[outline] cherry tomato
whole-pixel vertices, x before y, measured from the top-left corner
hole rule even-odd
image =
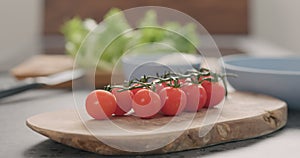
[[[161,83],[156,83],[153,85],[155,88],[154,92],[155,91],[158,95],[160,91],[164,88],[166,87]]]
[[[122,109],[117,105],[115,112],[114,111],[115,116],[124,116],[124,113],[125,115],[128,111],[127,112]]]
[[[154,82],[156,81],[152,82],[156,84],[154,84],[155,87],[155,91],[158,95],[163,88],[168,87],[168,84],[174,84],[174,83],[173,79],[172,81],[169,81],[160,83],[156,83]],[[186,79],[179,79],[179,84],[181,84],[181,85],[186,83]]]
[[[162,108],[161,110],[164,115],[174,116],[175,115],[179,115],[184,109],[186,105],[187,99],[185,94],[181,89],[172,87],[165,87],[164,90],[163,88],[159,94],[160,98],[161,98]]]
[[[114,113],[117,116],[121,116],[125,114],[129,111],[131,110],[132,106],[131,107],[133,95],[132,91],[128,90],[120,92],[117,92],[121,89],[119,88],[115,88],[112,90],[112,94],[116,97],[117,107]]]
[[[186,83],[186,79],[179,79],[178,82],[178,84],[182,85]],[[173,80],[172,79],[171,84],[174,84],[175,81]]]
[[[159,93],[163,88],[167,87],[167,82],[160,83],[156,83],[158,82],[158,80],[154,80],[153,82],[154,84],[153,85],[155,88],[154,92],[155,91],[158,95]]]
[[[225,97],[225,88],[218,82],[214,82],[204,81],[203,80],[202,85],[205,89],[207,94],[207,100],[204,107],[209,108],[207,107],[212,107],[218,105]]]
[[[202,86],[197,84],[193,84],[189,83],[190,84],[185,85],[182,87],[181,88],[185,93],[187,97],[187,104],[185,108],[185,111],[194,112],[198,111],[202,108],[203,108],[205,104],[207,99],[207,95],[205,90]]]
[[[161,101],[159,95],[152,91],[147,89],[141,89],[134,95],[133,100],[132,107],[135,113],[138,117],[145,118],[149,118],[153,116],[159,112],[161,108]]]
[[[134,88],[136,89],[132,89],[131,91],[134,95],[140,90],[145,88]],[[138,83],[134,84],[132,85],[134,86],[140,86],[140,84],[136,84]]]
[[[87,96],[86,101],[86,109],[88,114],[92,117],[99,120],[104,119],[106,119],[112,116],[112,115],[115,111],[117,106],[116,101],[116,97],[115,99],[114,95],[107,91],[103,90],[94,90]]]

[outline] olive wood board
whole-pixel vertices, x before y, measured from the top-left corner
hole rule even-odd
[[[26,123],[31,129],[57,142],[76,148],[104,155],[135,155],[158,154],[181,151],[200,148],[218,144],[262,136],[273,132],[285,126],[287,119],[287,106],[285,102],[275,98],[264,95],[245,92],[232,92],[226,100],[223,106],[210,109],[211,114],[220,113],[215,122],[210,124],[212,128],[205,135],[199,136],[199,132],[209,126],[208,124],[203,124],[204,115],[208,109],[203,109],[197,112],[191,123],[187,128],[180,131],[175,131],[171,128],[154,134],[145,133],[141,133],[130,135],[123,134],[120,131],[118,134],[104,135],[105,141],[101,141],[92,135],[87,128],[86,124],[90,121],[96,123],[90,125],[96,125],[102,128],[108,133],[115,133],[107,123],[110,120],[95,120],[91,119],[84,123],[76,110],[69,110],[39,114],[28,119]],[[152,130],[164,125],[174,117],[158,116],[151,119],[141,119],[131,115],[123,117],[114,117],[110,121],[132,131],[145,130]],[[107,141],[116,142],[125,144],[129,146],[147,146],[149,142],[155,142],[158,144],[165,139],[176,135],[176,132],[182,132],[178,137],[174,137],[175,140],[166,145],[154,150],[138,152],[134,151],[126,151],[110,146],[103,142]],[[188,120],[192,114],[183,112],[180,116],[174,116],[179,118],[175,125]]]

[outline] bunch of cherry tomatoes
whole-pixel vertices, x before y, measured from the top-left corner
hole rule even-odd
[[[209,70],[201,67],[199,70],[188,71],[184,74],[173,73],[167,72],[161,76],[143,76],[139,79],[135,79],[130,81],[123,86],[119,85],[112,86],[108,85],[102,90],[94,90],[86,97],[86,109],[89,115],[95,119],[101,120],[102,119],[106,119],[113,116],[120,116],[127,115],[129,111],[133,110],[135,115],[141,118],[152,118],[159,113],[168,116],[180,115],[183,111],[190,112],[196,112],[204,108],[209,108],[220,104],[227,94],[226,87],[224,80],[224,75],[214,73]]]

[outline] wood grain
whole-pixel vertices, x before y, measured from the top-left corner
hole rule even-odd
[[[91,17],[98,21],[102,20],[103,15],[112,7],[116,7],[124,10],[125,9],[142,6],[159,6],[172,8],[185,13],[191,16],[201,23],[211,34],[244,34],[248,33],[248,0],[191,0],[187,1],[159,0],[125,0],[127,1],[119,0],[108,1],[102,0],[88,0],[90,1],[82,0],[45,0],[44,19],[44,34],[58,34],[62,23],[74,16],[79,16],[83,18]]]
[[[105,155],[131,155],[158,154],[200,148],[227,142],[247,139],[257,137],[271,133],[281,128],[286,124],[287,118],[287,106],[285,102],[268,96],[250,93],[238,92],[232,92],[226,101],[222,109],[217,108],[213,109],[211,115],[221,109],[220,115],[210,131],[205,136],[199,137],[199,132],[209,125],[202,123],[208,110],[202,110],[196,114],[191,125],[186,129],[178,129],[171,127],[164,131],[153,134],[134,134],[128,135],[118,131],[113,131],[112,126],[108,126],[108,120],[100,121],[89,119],[83,122],[79,117],[76,111],[71,110],[40,114],[32,117],[27,120],[27,126],[33,130],[53,140],[72,147]],[[159,143],[167,138],[173,137],[179,132],[184,132],[172,142],[167,145],[152,151],[140,152],[129,152],[114,148],[95,138],[85,127],[87,126],[91,128],[96,127],[100,127],[104,130],[106,134],[100,133],[93,131],[94,135],[102,135],[108,141],[118,143],[124,143],[129,146],[132,145],[146,146],[150,142],[154,142]],[[116,117],[111,120],[115,123],[128,130],[136,131],[143,130],[152,130],[161,127],[170,121],[172,117],[159,116],[153,119],[140,119],[132,116],[126,117]],[[184,113],[178,116],[176,124],[178,125],[192,117],[190,113]]]

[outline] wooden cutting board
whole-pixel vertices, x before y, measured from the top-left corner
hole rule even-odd
[[[22,63],[21,63],[15,67],[10,71],[11,73],[16,79],[21,80],[28,78],[46,76],[73,69],[73,67],[74,61],[72,57],[65,55],[54,55],[41,54],[33,56],[32,57]],[[95,77],[95,85],[96,87],[101,88],[106,85],[110,83],[111,79],[111,72],[107,72],[101,71],[100,70],[95,73],[85,75],[88,81],[91,77]],[[70,88],[72,87],[72,83],[70,80],[69,82],[63,83],[58,85],[50,86],[48,87],[53,88]]]
[[[219,113],[215,123],[207,124],[203,123],[205,114],[208,114],[208,110],[202,110],[196,114],[191,124],[186,130],[176,128],[182,123],[189,120],[193,114],[189,113],[184,113],[176,117],[177,121],[175,125],[162,131],[151,133],[133,133],[140,131],[158,129],[170,121],[173,117],[158,116],[152,119],[141,119],[133,116],[121,117],[114,117],[111,121],[121,127],[135,132],[128,135],[117,130],[108,125],[109,120],[99,121],[91,119],[82,121],[75,110],[53,112],[40,114],[32,117],[27,120],[27,126],[33,130],[55,141],[72,147],[105,155],[132,155],[155,154],[159,154],[192,149],[205,147],[222,143],[253,138],[268,134],[281,128],[287,123],[287,106],[285,102],[268,96],[258,94],[239,92],[231,92],[223,107],[214,108],[210,110],[209,116]],[[165,139],[172,138],[175,140],[166,145],[154,150],[141,152],[124,151],[116,146],[112,147],[106,144],[107,141],[112,142],[120,146],[133,147],[131,146],[142,147],[146,147],[152,143],[163,144]],[[95,135],[100,136],[105,139],[98,140],[90,133],[93,127],[101,127],[105,132],[92,131]],[[210,126],[212,127],[207,134],[199,136],[200,133]],[[181,131],[182,133],[176,137]],[[91,128],[87,129],[87,126]]]

